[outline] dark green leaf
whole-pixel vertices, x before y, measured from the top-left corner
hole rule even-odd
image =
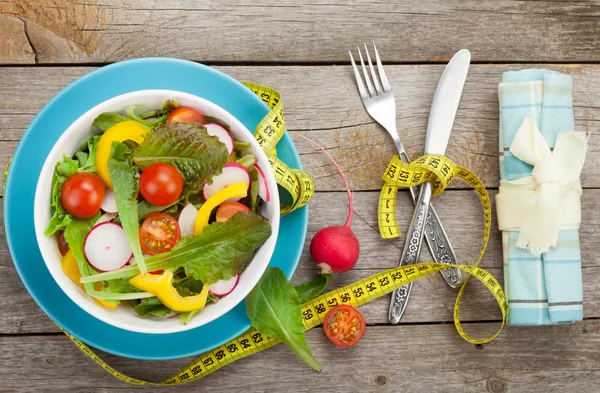
[[[143,257],[139,241],[138,204],[136,199],[139,183],[136,177],[138,170],[132,164],[132,152],[126,144],[118,142],[113,142],[111,153],[111,157],[108,161],[108,168],[119,213],[120,221],[133,252],[134,256],[137,261],[142,273],[146,273],[145,265],[143,261]]]
[[[174,165],[183,176],[185,189],[187,195],[199,193],[203,185],[210,182],[213,176],[221,173],[222,169],[228,160],[228,152],[226,146],[216,137],[209,135],[204,127],[198,123],[190,123],[168,122],[165,126],[163,123],[147,134],[144,141],[134,155],[134,162],[142,170],[152,164],[160,162]]]
[[[332,277],[332,274],[320,274],[311,280],[298,285],[295,287],[298,294],[298,297],[301,304],[313,299],[318,296],[322,294],[327,287],[329,282]]]
[[[258,170],[254,167],[252,167],[248,170],[251,182],[250,187],[250,191],[246,197],[247,203],[253,213],[258,213],[258,199],[259,175]]]
[[[104,132],[114,125],[124,121],[131,120],[130,118],[114,113],[105,112],[107,113],[102,113],[96,117],[96,118],[93,122],[93,126]]]
[[[201,292],[204,286],[201,281],[197,280],[190,276],[188,276],[175,283],[174,281],[173,285],[181,296],[190,296],[198,294]]]
[[[136,313],[141,316],[153,315],[163,317],[172,312],[172,310],[162,304],[160,300],[155,297],[151,297],[153,298],[142,299],[138,305],[134,307]]]
[[[321,366],[312,353],[305,339],[305,330],[302,321],[301,304],[294,288],[281,270],[277,268],[268,267],[260,280],[247,297],[247,313],[253,327],[265,336],[282,341],[295,351],[299,356],[315,370],[321,371]]]
[[[179,198],[178,200],[169,205],[165,206],[157,206],[150,203],[144,200],[138,203],[138,220],[142,220],[150,214],[157,212],[174,212],[178,211],[176,205],[182,201]]]

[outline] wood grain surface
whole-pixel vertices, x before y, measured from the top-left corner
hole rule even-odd
[[[176,0],[168,1],[104,0],[5,0],[0,3],[0,13],[13,20],[0,20],[0,29],[27,40],[27,49],[17,42],[1,48],[0,63],[69,63],[110,62],[137,57],[160,56],[178,57],[209,62],[254,62],[269,63],[346,62],[348,49],[375,40],[390,62],[445,62],[459,49],[466,46],[473,52],[473,60],[483,62],[555,61],[566,62],[600,61],[600,39],[598,21],[600,6],[597,1],[548,1],[446,0],[424,1],[417,0],[387,1],[383,0],[317,1],[276,0],[242,1]],[[29,56],[21,54],[25,49]]]
[[[451,320],[456,293],[436,274],[415,283],[408,309],[400,327],[387,324],[388,295],[360,307],[369,325],[363,342],[348,351],[331,346],[318,327],[307,333],[308,342],[325,369],[318,375],[283,344],[230,365],[200,381],[160,391],[267,392],[313,392],[325,389],[336,392],[598,392],[600,352],[600,256],[600,142],[600,0],[563,1],[559,0],[400,0],[298,1],[290,0],[226,1],[192,0],[0,0],[0,167],[4,167],[32,119],[51,98],[72,81],[108,63],[137,57],[158,56],[182,58],[208,64],[238,79],[272,86],[282,93],[287,125],[307,172],[315,179],[317,193],[310,207],[306,246],[320,228],[345,221],[347,204],[342,182],[328,159],[295,134],[302,133],[322,143],[343,168],[354,191],[356,215],[352,226],[362,245],[359,262],[353,271],[333,277],[331,290],[397,265],[404,239],[382,240],[375,221],[381,174],[394,151],[389,135],[368,116],[360,102],[348,58],[348,50],[375,40],[396,98],[398,129],[409,156],[422,155],[429,108],[444,65],[459,48],[469,48],[474,56],[446,154],[458,163],[471,169],[482,179],[493,199],[498,188],[498,111],[497,86],[504,71],[544,66],[573,76],[576,130],[591,133],[587,158],[581,179],[583,184],[581,240],[585,322],[564,326],[517,328],[508,326],[492,344],[479,351],[459,337]],[[119,382],[79,352],[34,302],[20,280],[5,242],[0,243],[0,392],[125,392],[150,390]],[[478,251],[483,227],[479,200],[466,184],[458,181],[433,201],[462,263],[472,263]],[[472,280],[460,308],[466,331],[477,336],[489,335],[499,327],[500,310],[483,285]],[[133,376],[158,382],[191,360],[141,361],[100,353],[112,366]],[[481,266],[503,281],[500,233],[495,228]],[[299,283],[318,273],[305,247],[292,282]],[[406,231],[412,208],[407,192],[399,192],[397,216],[402,230]],[[421,259],[430,260],[426,250]]]

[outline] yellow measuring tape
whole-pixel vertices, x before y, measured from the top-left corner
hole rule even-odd
[[[465,333],[461,326],[459,314],[460,304],[467,283],[470,278],[470,274],[461,287],[457,296],[454,308],[454,322],[458,332],[463,339],[474,344],[485,344],[494,339],[501,331],[506,321],[507,303],[501,286],[488,286],[484,279],[494,283],[498,283],[491,275],[478,267],[487,247],[491,230],[491,203],[486,189],[477,176],[465,168],[459,166],[446,156],[441,155],[429,154],[420,157],[411,163],[405,163],[396,154],[392,159],[382,177],[385,183],[380,194],[378,205],[378,221],[381,237],[386,238],[393,238],[401,236],[396,220],[396,194],[399,187],[405,188],[417,186],[427,181],[432,183],[434,196],[441,194],[455,177],[463,179],[473,187],[479,196],[483,210],[484,224],[484,237],[478,258],[472,267],[475,276],[481,280],[495,296],[500,306],[502,314],[502,323],[500,328],[494,335],[482,340],[473,339]]]
[[[321,324],[327,312],[336,305],[347,304],[356,307],[390,293],[394,290],[414,281],[450,267],[458,267],[481,281],[492,293],[502,309],[506,310],[506,301],[501,286],[491,274],[484,270],[475,266],[440,264],[417,264],[388,270],[322,295],[304,304],[302,310],[304,326],[307,331]],[[200,356],[168,378],[160,382],[150,382],[130,377],[118,371],[109,365],[93,352],[89,347],[73,336],[65,333],[79,348],[84,353],[117,379],[134,385],[163,385],[187,383],[201,378],[230,363],[276,345],[279,341],[264,336],[256,330],[252,328],[240,336]],[[474,344],[483,344],[491,340],[471,340]],[[462,333],[462,328],[457,324],[457,329]],[[458,317],[455,309],[455,318]]]
[[[290,168],[277,157],[276,146],[283,136],[285,131],[285,124],[281,99],[280,94],[271,88],[248,82],[241,82],[252,91],[268,105],[271,110],[261,121],[256,128],[254,134],[255,138],[267,155],[278,185],[282,186],[291,196],[292,203],[281,203],[280,211],[282,216],[306,205],[312,198],[314,194],[314,184],[312,179],[302,170]]]

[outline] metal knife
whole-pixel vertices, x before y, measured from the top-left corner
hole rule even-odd
[[[468,71],[471,56],[469,50],[463,49],[456,53],[448,64],[441,77],[436,90],[430,111],[430,115],[428,123],[425,147],[425,154],[444,154],[448,143],[456,113]],[[427,182],[421,186],[420,192],[410,224],[399,266],[416,263],[419,257],[425,228],[429,213],[429,205],[432,193],[431,183]],[[412,283],[393,291],[388,318],[390,323],[398,324],[405,310],[412,287]]]

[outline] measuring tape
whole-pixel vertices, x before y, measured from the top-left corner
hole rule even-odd
[[[506,307],[506,300],[500,284],[489,272],[474,266],[429,263],[399,267],[382,272],[322,295],[304,304],[302,308],[303,323],[306,330],[311,329],[323,323],[325,316],[329,310],[337,305],[346,304],[357,307],[387,294],[411,282],[451,267],[457,267],[480,280],[491,292],[500,306],[504,318]],[[240,336],[208,352],[201,355],[170,377],[160,382],[150,382],[128,376],[116,370],[105,362],[86,345],[72,335],[65,333],[78,347],[85,354],[116,378],[124,382],[137,385],[153,385],[157,386],[188,383],[206,376],[230,363],[271,347],[281,342],[269,338],[252,328]],[[492,339],[478,340],[468,337],[469,341],[476,344],[483,344],[488,342]],[[463,337],[466,336],[459,323],[455,325]],[[455,318],[459,317],[455,308]]]
[[[478,258],[472,268],[477,269],[474,275],[478,278],[483,278],[480,274],[486,273],[485,280],[496,281],[491,275],[477,267],[483,257],[489,240],[491,229],[491,203],[486,189],[477,176],[465,168],[459,166],[446,156],[433,154],[428,154],[420,157],[411,163],[405,163],[395,154],[382,176],[385,183],[380,194],[378,205],[378,221],[381,237],[386,238],[393,238],[401,236],[396,219],[396,194],[399,187],[405,188],[417,186],[427,181],[431,181],[434,196],[441,194],[451,182],[455,176],[463,179],[473,187],[479,196],[483,210],[484,224],[484,237]],[[474,344],[485,344],[496,338],[505,324],[507,308],[504,293],[500,286],[492,288],[488,286],[500,304],[502,313],[502,324],[499,330],[493,335],[483,340],[474,339],[467,335],[461,327],[459,314],[460,304],[467,283],[470,278],[469,274],[459,291],[455,304],[453,318],[458,332],[463,339]]]
[[[280,95],[276,90],[257,84],[246,82],[241,82],[252,91],[268,105],[271,110],[262,120],[257,126],[254,133],[255,138],[266,154],[278,184],[286,190],[291,196],[292,203],[287,204],[281,203],[280,214],[284,215],[304,206],[311,200],[314,194],[314,183],[310,176],[301,170],[290,168],[277,157],[276,146],[285,133],[285,124],[283,112],[283,108]]]

